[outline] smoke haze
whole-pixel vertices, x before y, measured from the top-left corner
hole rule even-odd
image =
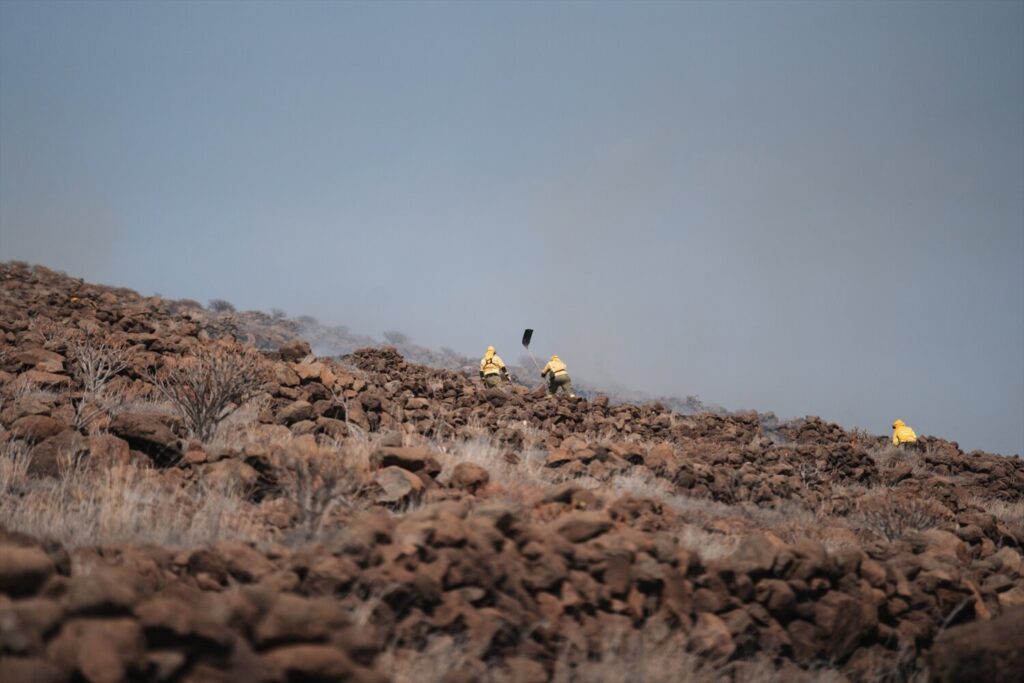
[[[957,440],[963,448],[1024,453],[1024,3],[371,3],[75,3],[0,4],[0,258],[33,261],[99,282],[204,301],[223,297],[240,308],[280,308],[372,335],[397,328],[419,344],[477,355],[490,343],[515,360],[523,327],[535,327],[535,354],[560,354],[581,379],[659,394],[695,395],[728,408],[754,408],[788,416],[812,414],[881,434],[899,416],[920,432]]]

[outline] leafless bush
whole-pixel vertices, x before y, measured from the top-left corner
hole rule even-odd
[[[133,353],[131,349],[121,344],[111,344],[91,338],[85,338],[70,342],[70,355],[72,359],[72,372],[82,385],[85,392],[91,394],[98,392],[115,376],[127,368],[131,361]]]
[[[349,507],[361,484],[361,480],[358,471],[347,464],[341,454],[322,453],[317,457],[309,457],[283,452],[274,457],[279,489],[283,495],[296,504],[301,512],[300,529],[303,540],[311,540],[317,537],[332,512],[340,507]]]
[[[42,342],[44,348],[51,349],[59,347],[70,337],[75,336],[79,331],[75,328],[70,328],[66,325],[45,317],[43,318],[36,318],[31,321],[29,325],[29,330],[37,336]]]
[[[383,335],[384,339],[389,343],[396,346],[407,344],[409,341],[409,337],[405,334],[399,331],[394,330],[384,331]]]
[[[857,521],[860,527],[891,540],[897,539],[912,531],[921,531],[938,527],[952,519],[951,512],[938,502],[916,496],[908,496],[889,491],[862,498],[857,504]]]
[[[266,381],[265,365],[262,357],[253,350],[218,344],[200,347],[194,356],[186,357],[156,373],[151,373],[147,378],[171,404],[183,420],[191,435],[207,443],[214,435],[219,424],[236,409],[262,391]]]
[[[231,303],[223,299],[210,299],[208,308],[212,311],[218,313],[233,313],[236,309]]]

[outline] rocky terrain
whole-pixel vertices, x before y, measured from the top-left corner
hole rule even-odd
[[[446,681],[1018,681],[1024,665],[1024,461],[961,448],[939,437],[924,437],[922,452],[893,450],[886,437],[848,431],[813,417],[785,423],[760,414],[680,414],[663,403],[621,404],[602,396],[575,401],[520,387],[485,389],[471,372],[408,363],[395,348],[362,348],[340,358],[316,357],[308,344],[285,332],[272,344],[265,330],[289,327],[273,318],[257,334],[199,306],[82,282],[44,268],[11,263],[0,272],[0,681]]]

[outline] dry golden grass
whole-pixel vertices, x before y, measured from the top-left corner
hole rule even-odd
[[[6,456],[0,474],[0,524],[10,529],[57,540],[71,547],[120,543],[153,543],[175,547],[185,547],[210,543],[225,539],[255,541],[265,537],[266,533],[257,519],[254,506],[235,492],[214,487],[200,481],[184,487],[160,477],[153,471],[127,466],[105,469],[91,468],[81,459],[70,455],[60,459],[58,478],[29,479],[17,471]]]

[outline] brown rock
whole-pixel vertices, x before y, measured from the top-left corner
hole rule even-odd
[[[930,671],[935,683],[953,683],[963,681],[984,681],[988,683],[1017,683],[1024,668],[1024,606],[1006,610],[1003,615],[990,621],[979,621],[949,628],[938,635],[929,655]]]
[[[300,362],[312,353],[310,345],[306,341],[299,339],[294,339],[280,346],[278,350],[280,357],[287,362]]]
[[[863,615],[860,603],[849,595],[838,591],[831,591],[814,603],[814,621],[826,636],[825,643],[826,650],[832,659],[842,659],[851,653],[861,638],[863,627]]]
[[[274,566],[264,555],[253,548],[241,542],[220,542],[211,549],[222,558],[229,574],[236,580],[243,583],[247,583],[257,581],[274,570]]]
[[[160,465],[167,465],[177,463],[183,455],[178,438],[172,430],[167,416],[153,413],[121,413],[114,417],[109,428],[110,433],[127,441],[131,449],[143,452]]]
[[[382,489],[382,493],[377,497],[377,502],[384,503],[394,503],[405,502],[416,499],[423,493],[424,487],[423,481],[410,471],[396,466],[385,467],[375,474],[374,479],[375,483]]]
[[[213,486],[219,490],[230,491],[246,491],[258,482],[260,475],[253,467],[240,460],[232,458],[228,458],[203,466],[201,470],[204,481],[209,485]]]
[[[58,389],[67,387],[70,383],[70,378],[64,375],[38,370],[30,370],[19,374],[19,381],[35,384],[50,389]]]
[[[322,599],[310,599],[288,594],[278,596],[267,613],[260,621],[254,630],[254,644],[264,647],[287,643],[325,641],[335,632],[347,626],[348,620],[344,611],[338,603]]]
[[[128,614],[139,597],[135,577],[123,569],[94,567],[89,573],[75,576],[69,580],[61,603],[70,615],[97,615]]]
[[[312,420],[314,416],[313,406],[308,401],[300,400],[292,403],[277,412],[277,420],[279,424],[291,425],[298,422]]]
[[[735,653],[736,647],[729,629],[726,623],[716,615],[701,611],[697,616],[697,620],[689,637],[690,646],[693,651],[709,657],[725,659]]]
[[[14,657],[3,655],[0,659],[0,681],[15,683],[62,683],[67,680],[67,676],[53,663],[40,658]]]
[[[28,595],[36,592],[42,585],[55,571],[55,565],[49,555],[40,548],[35,546],[23,547],[0,545],[0,593],[16,596]]]
[[[16,420],[11,426],[11,432],[14,437],[23,439],[35,443],[63,432],[68,427],[64,423],[51,417],[43,415],[29,415]]]
[[[143,640],[141,628],[133,619],[125,618],[110,619],[75,619],[65,623],[58,634],[47,646],[48,657],[64,672],[77,674],[90,683],[119,683],[127,679],[130,671],[138,671],[143,651]]]
[[[567,540],[573,543],[579,543],[598,536],[606,532],[614,525],[607,513],[594,511],[573,511],[559,518],[550,524],[550,528]]]
[[[461,462],[455,466],[449,485],[455,488],[466,490],[474,493],[488,483],[490,479],[489,472],[484,468],[473,463]]]
[[[48,373],[63,373],[64,357],[55,352],[40,348],[32,348],[19,352],[13,356],[17,361],[25,366],[34,367],[36,370]]]
[[[87,440],[90,462],[108,469],[118,465],[127,465],[130,461],[130,446],[126,441],[110,434],[98,434],[89,436]]]
[[[384,683],[385,678],[354,663],[346,653],[336,648],[326,645],[293,645],[277,648],[262,656],[263,661],[287,681],[350,681],[354,683]]]
[[[736,572],[742,572],[756,576],[770,573],[778,555],[788,549],[786,544],[772,534],[763,533],[745,536],[741,540],[735,553],[729,558],[729,562]]]
[[[370,459],[371,466],[376,468],[397,467],[413,472],[422,472],[432,477],[441,472],[441,465],[429,449],[418,447],[384,447],[378,449],[371,454]]]
[[[5,602],[0,600],[0,652],[4,651],[22,654],[33,654],[41,651],[45,640],[59,623],[64,612],[54,600],[42,598],[30,598]]]

